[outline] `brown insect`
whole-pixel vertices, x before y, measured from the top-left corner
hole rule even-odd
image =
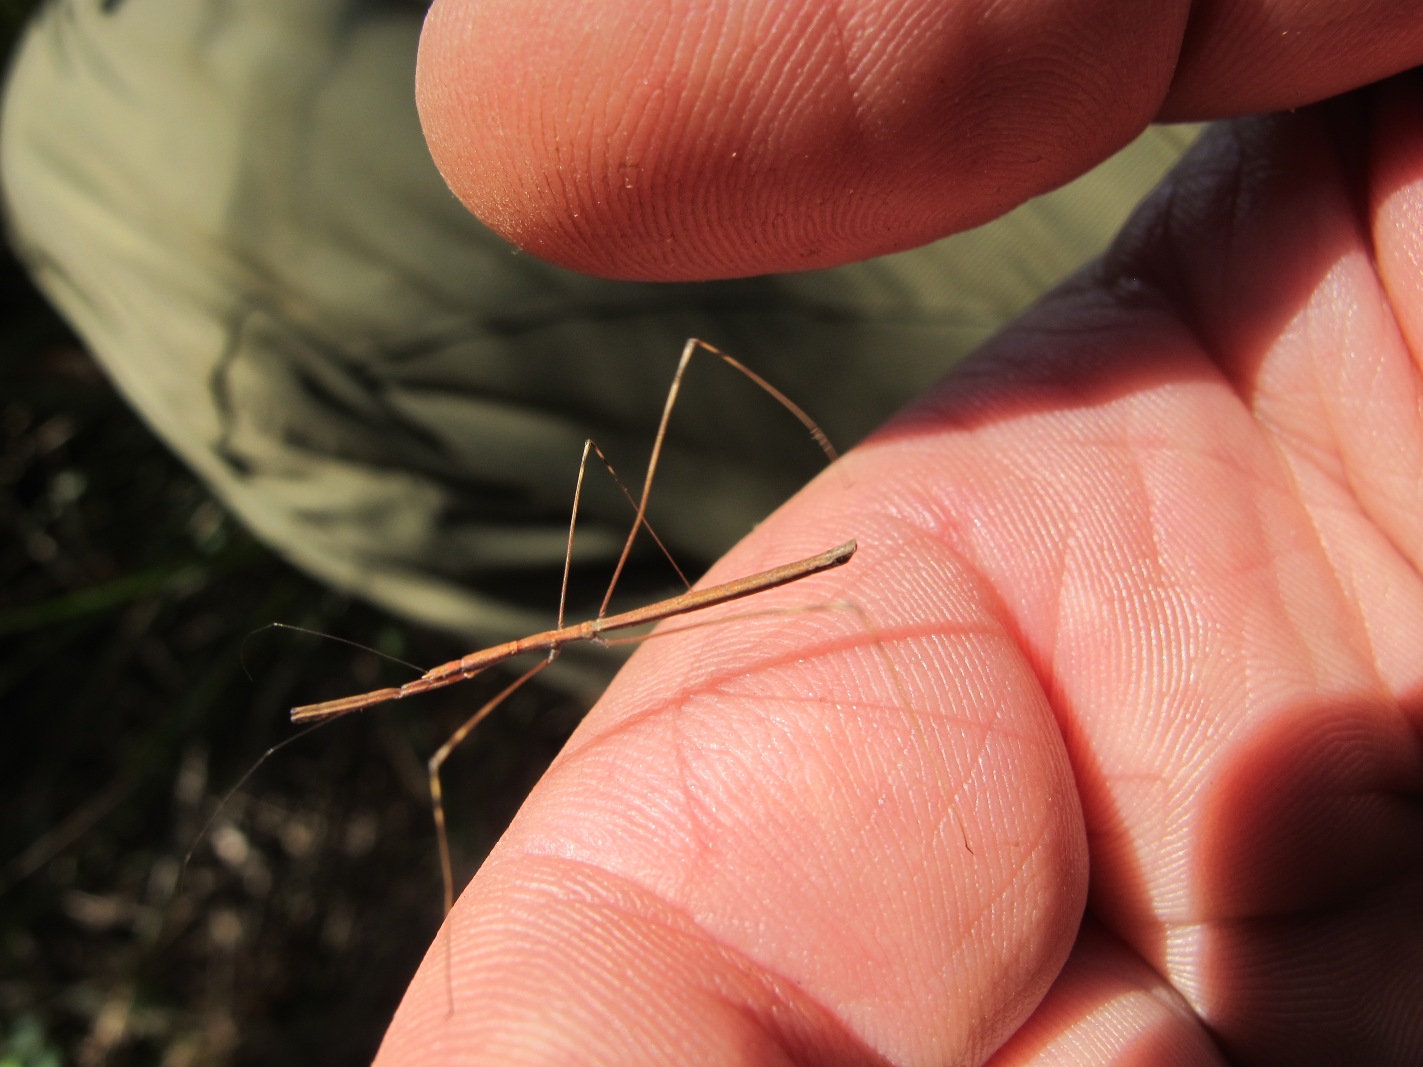
[[[555,660],[564,646],[580,642],[604,642],[606,635],[710,608],[779,587],[845,564],[857,550],[853,540],[805,558],[701,590],[693,590],[621,613],[606,615],[607,608],[639,532],[645,528],[667,555],[667,551],[645,518],[648,501],[670,418],[687,368],[698,349],[713,354],[757,384],[802,423],[831,461],[838,457],[818,425],[788,397],[737,360],[704,341],[692,339],[686,343],[672,381],[656,433],[634,520],[596,618],[565,625],[564,616],[578,508],[589,457],[595,453],[617,480],[611,465],[593,440],[586,441],[575,487],[557,624],[555,628],[483,649],[433,668],[406,684],[295,708],[290,715],[296,723],[314,723],[467,680],[489,668],[527,652],[544,652],[545,656],[470,716],[430,758],[428,765],[433,814],[438,837],[446,913],[453,907],[454,889],[439,770],[452,751],[507,698]]]

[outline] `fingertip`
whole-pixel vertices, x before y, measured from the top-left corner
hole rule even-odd
[[[672,4],[659,0],[626,0],[602,11],[564,0],[439,0],[426,20],[417,79],[422,118],[434,158],[456,195],[486,223],[525,250],[572,268],[613,277],[683,280],[821,268],[911,247],[977,224],[1076,175],[1133,137],[1152,115],[1169,81],[1179,22],[1154,10],[1139,15],[1028,1],[1015,4],[826,4],[804,0],[767,7],[741,0]]]

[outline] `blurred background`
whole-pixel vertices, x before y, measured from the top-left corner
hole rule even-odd
[[[354,1063],[369,1060],[407,979],[440,921],[440,884],[423,762],[471,705],[458,689],[424,700],[418,716],[379,710],[330,725],[276,753],[230,796],[205,831],[220,802],[267,748],[291,737],[290,706],[403,681],[413,673],[349,646],[264,627],[278,620],[333,633],[428,666],[467,651],[450,639],[400,622],[304,578],[254,541],[141,423],[29,284],[7,250],[0,272],[0,690],[0,778],[6,792],[0,846],[0,1064]],[[578,718],[578,706],[532,692],[482,727],[479,744],[456,754],[446,775],[458,867],[466,879]]]
[[[282,749],[228,795],[266,749],[292,737],[289,706],[403,681],[412,672],[345,645],[263,627],[278,620],[337,634],[426,666],[468,651],[448,638],[404,624],[302,577],[254,541],[144,426],[34,289],[6,247],[0,267],[0,726],[0,1065],[352,1064],[369,1061],[404,986],[439,924],[441,888],[423,763],[480,693],[428,697],[416,715],[378,711],[330,725]],[[481,728],[480,742],[454,755],[446,775],[457,869],[467,879],[582,711],[554,694],[529,693]],[[6,57],[36,0],[8,0],[0,8]]]

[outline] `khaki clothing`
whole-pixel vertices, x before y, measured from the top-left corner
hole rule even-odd
[[[251,529],[300,568],[406,616],[491,642],[550,625],[582,439],[594,436],[630,482],[637,481],[683,340],[701,336],[744,360],[810,411],[840,448],[853,444],[1049,287],[1096,253],[1190,141],[1192,130],[1154,129],[1092,174],[981,229],[914,251],[836,270],[696,285],[631,284],[584,277],[517,253],[468,215],[440,181],[421,137],[411,91],[422,5],[392,0],[66,0],[48,5],[23,42],[5,94],[0,162],[8,221],[19,253],[134,407]],[[698,571],[771,509],[823,462],[801,427],[732,372],[708,363],[689,378],[654,497],[652,522],[687,569]],[[593,471],[578,537],[582,602],[602,597],[596,575],[616,557],[632,511],[606,478]],[[665,594],[666,567],[632,579]]]

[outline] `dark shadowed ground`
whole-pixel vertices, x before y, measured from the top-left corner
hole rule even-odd
[[[335,723],[279,751],[234,793],[202,836],[220,801],[267,748],[293,736],[289,706],[404,680],[411,672],[344,645],[262,627],[281,620],[340,635],[426,665],[465,651],[448,639],[404,625],[303,578],[253,541],[143,426],[5,253],[0,269],[0,776],[5,796],[0,828],[0,1065],[356,1064],[366,1062],[440,918],[440,884],[424,774],[424,759],[495,681]],[[532,694],[482,726],[477,742],[456,755],[446,775],[458,872],[467,879],[581,711],[546,694]],[[30,2],[0,3],[4,53]]]
[[[275,753],[229,800],[200,840],[198,834],[223,797],[267,748],[296,734],[285,715],[291,705],[399,682],[412,673],[345,645],[263,627],[278,619],[346,637],[428,665],[464,651],[450,640],[403,625],[306,580],[251,540],[148,432],[7,260],[3,270],[0,376],[0,775],[6,795],[0,842],[0,1046],[0,1064],[346,1064],[366,1061],[440,917],[440,887],[423,761],[493,682],[340,721]],[[575,721],[578,709],[537,694],[490,720],[446,774],[461,872],[467,877]]]

